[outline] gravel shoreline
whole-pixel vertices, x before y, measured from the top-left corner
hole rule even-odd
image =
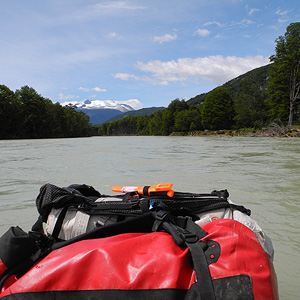
[[[220,136],[224,136],[233,137],[237,136],[254,137],[300,137],[300,127],[287,128],[289,127],[271,126],[270,127],[261,129],[262,130],[256,130],[252,128],[248,128],[235,130],[223,130],[211,131],[207,130],[203,131],[197,131],[185,133],[183,132],[174,132],[170,135],[175,136],[197,136],[201,137]]]

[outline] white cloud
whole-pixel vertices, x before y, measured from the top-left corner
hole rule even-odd
[[[148,76],[138,76],[133,74],[125,73],[117,73],[112,75],[115,76],[113,77],[126,81],[133,80],[149,82],[154,85],[168,86],[169,82],[165,80],[158,80],[155,78]]]
[[[118,79],[120,79],[126,81],[133,80],[149,82],[154,85],[168,85],[168,82],[166,81],[158,81],[155,79],[151,77],[147,76],[138,76],[133,74],[125,73],[117,73],[112,75]]]
[[[166,42],[170,42],[175,40],[177,39],[177,35],[178,34],[174,33],[171,35],[172,34],[167,34],[160,36],[154,36],[153,38],[153,42],[157,42],[161,44]]]
[[[210,21],[212,22],[206,22],[203,26],[217,25],[218,27],[222,27],[222,24],[220,22],[214,21]]]
[[[84,87],[80,87],[77,89],[85,92],[93,91],[100,92],[105,92],[108,90],[104,89],[103,89],[99,87],[89,88]]]
[[[97,87],[95,87],[91,89],[94,91],[99,92],[105,92],[108,90]]]
[[[246,5],[246,9],[249,16],[250,14],[250,16],[259,11],[260,11],[260,9],[254,8],[249,7],[249,5]]]
[[[81,90],[87,92],[91,90],[89,88],[79,87],[78,90]]]
[[[63,93],[59,93],[59,100],[66,100],[71,99],[78,98],[78,96],[72,95],[68,94],[70,95],[64,95]]]
[[[280,23],[284,23],[288,21],[289,20],[288,16],[287,16],[289,12],[288,10],[284,11],[283,11],[279,9],[274,13],[277,15],[279,15],[278,22]]]
[[[117,37],[117,33],[115,32],[110,32],[108,36],[109,38],[113,38]]]
[[[284,23],[288,21],[288,18],[278,18],[278,22],[280,23]]]
[[[141,80],[140,79],[138,76],[132,74],[126,73],[116,73],[118,74],[114,74],[114,77],[122,80],[127,81],[131,79]]]
[[[99,1],[99,3],[85,6],[87,7],[82,7],[63,17],[61,22],[71,21],[86,20],[90,20],[99,18],[99,16],[105,16],[112,15],[110,16],[119,15],[124,16],[124,14],[136,11],[141,10],[147,9],[147,7],[139,5],[135,5],[128,1]]]
[[[120,41],[124,39],[124,37],[120,35],[115,32],[110,32],[106,37],[111,40],[115,40]]]
[[[269,63],[269,59],[260,55],[242,57],[230,56],[224,57],[220,55],[215,56],[201,57],[193,59],[194,58],[179,58],[176,62],[175,60],[167,61],[152,60],[145,63],[141,62],[136,62],[136,68],[143,72],[150,73],[150,76],[137,76],[133,74],[121,73],[116,74],[115,77],[124,80],[131,80],[129,79],[148,81],[154,84],[167,85],[171,82],[179,82],[179,83],[192,81],[196,81],[200,79],[204,79],[212,82],[215,84],[221,84],[253,69],[267,64]]]
[[[93,6],[94,9],[99,10],[137,10],[144,9],[147,7],[143,6],[142,6],[130,4],[126,1],[106,1],[108,2],[100,3],[99,3]]]
[[[289,11],[288,10],[284,11],[283,11],[280,9],[278,9],[275,13],[278,15],[283,16],[287,15]]]
[[[254,22],[248,19],[243,19],[243,20],[235,24],[236,25],[240,26],[241,28],[245,28],[249,26],[250,25],[254,24]]]
[[[210,35],[211,32],[209,30],[205,29],[197,29],[194,34],[195,35],[197,35],[201,37],[205,37],[209,35]]]

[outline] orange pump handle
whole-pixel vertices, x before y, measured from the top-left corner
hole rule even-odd
[[[174,195],[174,191],[171,190],[173,184],[171,183],[163,183],[159,184],[156,184],[153,186],[148,187],[148,193],[149,195],[154,192],[167,192],[167,194],[170,198],[171,197]],[[144,194],[144,186],[140,187],[128,186],[113,186],[111,189],[112,191],[117,192],[127,193],[130,192],[136,192],[142,195]]]

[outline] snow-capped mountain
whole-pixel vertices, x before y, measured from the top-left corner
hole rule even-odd
[[[130,99],[125,101],[105,100],[85,100],[81,102],[77,101],[72,101],[61,103],[62,106],[70,104],[75,105],[79,109],[110,109],[117,110],[121,112],[125,112],[139,109],[143,108],[143,105],[139,100],[135,99]]]
[[[71,104],[72,105],[76,105],[78,111],[82,111],[90,117],[90,122],[95,125],[100,124],[117,115],[126,112],[137,110],[143,108],[143,104],[139,100],[135,99],[130,99],[125,101],[103,100],[85,100],[81,102],[79,101],[68,101],[60,104],[64,106]]]

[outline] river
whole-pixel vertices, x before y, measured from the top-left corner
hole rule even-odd
[[[0,201],[1,205],[0,216],[0,236],[11,226],[18,225],[27,232],[36,219],[35,199],[41,186],[48,182],[62,187],[75,183],[85,183],[94,187],[102,193],[111,194],[110,188],[114,185],[151,185],[155,183],[172,182],[174,190],[208,193],[215,189],[228,189],[232,201],[250,208],[253,216],[272,239],[275,250],[275,258],[274,263],[278,279],[280,298],[286,300],[299,299],[300,291],[300,174],[300,139],[294,138],[209,137],[94,137],[90,138],[25,140],[0,140]]]

